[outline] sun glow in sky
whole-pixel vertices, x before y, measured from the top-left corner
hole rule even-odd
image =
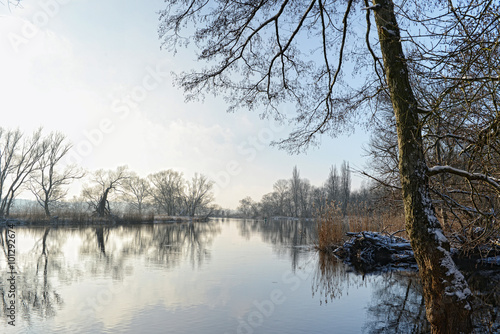
[[[364,168],[362,145],[368,141],[368,135],[359,129],[349,137],[330,138],[324,137],[319,148],[311,148],[306,154],[292,155],[268,145],[271,141],[286,137],[291,128],[259,117],[258,112],[241,110],[235,113],[226,113],[227,104],[220,98],[208,97],[203,101],[185,103],[182,91],[172,85],[172,72],[188,69],[196,65],[194,52],[182,49],[177,55],[161,50],[157,32],[158,20],[157,11],[163,9],[164,1],[110,0],[105,1],[85,0],[23,0],[21,6],[8,8],[3,0],[0,4],[0,94],[1,126],[7,128],[19,128],[28,135],[42,125],[46,134],[51,131],[61,131],[74,143],[70,160],[91,171],[99,168],[112,169],[124,164],[142,176],[170,168],[182,172],[188,180],[197,172],[210,176],[216,183],[216,202],[224,208],[236,208],[240,199],[250,196],[258,202],[265,193],[271,192],[274,181],[291,178],[293,166],[297,165],[301,176],[310,180],[313,185],[320,186],[326,179],[331,165],[340,166],[343,160],[350,161],[351,167]],[[353,174],[353,188],[357,188],[362,180]]]

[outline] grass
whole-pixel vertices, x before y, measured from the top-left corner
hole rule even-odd
[[[135,213],[129,212],[117,216],[103,217],[98,217],[92,214],[92,212],[88,210],[82,210],[71,208],[56,209],[51,213],[51,217],[47,217],[42,209],[36,206],[32,206],[26,208],[14,210],[8,217],[10,219],[14,219],[29,225],[35,225],[58,224],[64,225],[68,224],[73,225],[85,225],[100,224],[118,221],[122,223],[132,224],[137,223],[148,223],[153,222],[154,215],[150,213],[139,215]]]
[[[406,232],[404,226],[404,215],[402,210],[382,210],[374,209],[368,205],[364,204],[355,206],[351,205],[348,209],[347,215],[343,216],[341,211],[337,204],[332,203],[320,212],[317,213],[316,217],[318,236],[316,248],[322,251],[328,251],[334,249],[342,244],[346,239],[346,232],[352,232],[371,231],[382,232],[396,235],[407,238]]]
[[[340,208],[336,204],[331,204],[321,211],[316,217],[318,238],[316,246],[319,250],[326,251],[341,244],[343,240],[345,233],[344,222]]]

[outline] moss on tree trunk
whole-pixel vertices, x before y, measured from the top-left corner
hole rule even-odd
[[[437,219],[430,199],[426,164],[423,150],[421,130],[418,113],[418,106],[409,81],[408,72],[392,1],[384,0],[374,0],[376,22],[384,64],[385,74],[396,119],[400,161],[399,165],[405,212],[406,227],[419,269],[422,281],[426,306],[427,317],[431,324],[433,333],[467,333],[472,332],[470,299],[471,295],[463,275],[457,270],[449,252],[449,244],[442,232],[441,225]]]

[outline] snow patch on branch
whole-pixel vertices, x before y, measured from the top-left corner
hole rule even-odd
[[[491,185],[497,189],[500,189],[500,179],[495,178],[485,174],[479,173],[473,173],[463,170],[449,166],[435,166],[428,169],[428,175],[430,176],[442,173],[448,173],[464,177],[470,180],[474,180],[483,181]]]

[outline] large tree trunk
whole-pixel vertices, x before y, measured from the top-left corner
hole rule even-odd
[[[96,211],[99,217],[103,217],[108,213],[107,210],[107,206],[108,202],[107,197],[111,188],[109,187],[105,189],[102,196],[97,204]]]
[[[408,70],[402,48],[399,28],[395,17],[393,1],[388,0],[373,0],[375,17],[384,64],[386,78],[396,118],[400,161],[399,165],[405,212],[406,227],[417,262],[422,281],[426,306],[427,317],[430,322],[433,333],[468,333],[472,331],[470,302],[471,294],[464,277],[457,269],[450,255],[448,241],[443,235],[441,226],[436,217],[429,193],[427,170],[423,149],[421,131],[416,100],[409,82]]]
[[[46,217],[50,218],[51,214],[50,212],[49,203],[47,199],[44,202],[44,209]]]

